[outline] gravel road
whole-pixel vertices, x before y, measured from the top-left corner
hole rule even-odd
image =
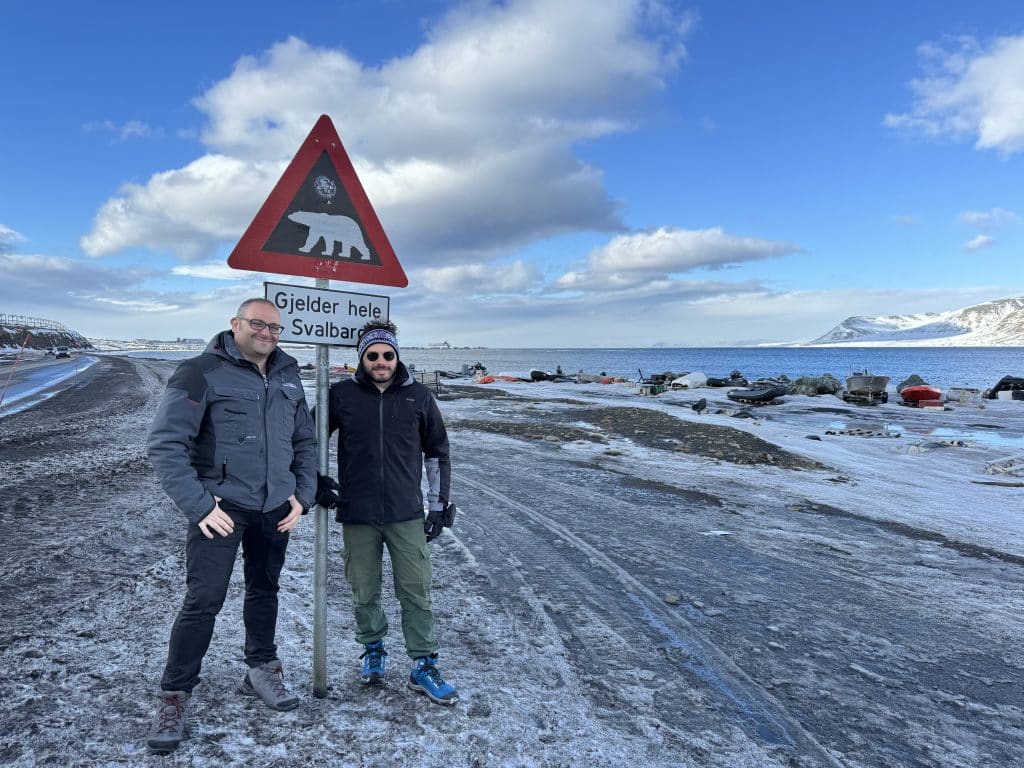
[[[169,758],[147,756],[143,743],[169,627],[182,595],[183,523],[157,484],[144,452],[144,436],[174,363],[106,356],[67,390],[31,409],[0,420],[0,521],[4,526],[0,695],[5,704],[0,761],[10,765],[361,765],[944,766],[1016,765],[1024,748],[1024,565],[1016,559],[948,546],[922,532],[877,522],[800,496],[770,497],[741,482],[709,488],[700,481],[701,461],[764,461],[772,471],[829,474],[826,468],[726,427],[682,436],[661,416],[646,416],[629,407],[495,401],[455,387],[441,398],[443,411],[457,403],[461,418],[450,420],[458,520],[434,547],[436,609],[444,646],[442,667],[464,694],[458,707],[442,709],[404,690],[398,613],[392,603],[392,681],[382,692],[367,693],[354,684],[356,648],[340,565],[340,531],[331,523],[329,697],[310,698],[312,520],[292,539],[282,592],[281,653],[304,704],[293,713],[269,713],[239,694],[241,636],[237,584],[222,614],[197,696],[190,738]],[[677,481],[648,480],[613,449],[576,457],[561,446],[571,440],[614,443],[626,434],[680,462]]]

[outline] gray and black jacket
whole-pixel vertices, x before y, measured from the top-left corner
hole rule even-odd
[[[450,469],[448,436],[440,411],[430,391],[411,376],[403,363],[399,362],[393,383],[382,393],[359,366],[354,377],[331,385],[329,396],[329,434],[338,431],[338,479],[340,488],[337,518],[342,523],[395,523],[423,517],[422,477],[425,465],[428,479],[428,501],[432,509],[440,509],[450,498]]]
[[[216,335],[201,355],[183,361],[171,377],[153,423],[148,440],[148,455],[166,492],[191,523],[196,523],[214,509],[214,495],[247,509],[269,511],[281,506],[293,493],[307,510],[315,497],[317,460],[315,432],[294,358],[277,348],[268,359],[266,377],[240,353],[229,330]]]

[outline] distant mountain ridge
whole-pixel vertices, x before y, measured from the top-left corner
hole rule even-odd
[[[878,317],[854,316],[848,318],[819,338],[800,345],[807,346],[1024,346],[1024,296],[996,300],[948,312],[882,316]]]

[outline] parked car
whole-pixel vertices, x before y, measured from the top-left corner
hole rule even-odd
[[[70,358],[70,349],[66,346],[59,346],[55,348],[55,358]]]

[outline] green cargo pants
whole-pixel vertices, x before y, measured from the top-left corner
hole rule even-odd
[[[387,545],[392,567],[395,594],[400,604],[402,628],[408,655],[414,659],[437,652],[438,645],[435,633],[430,594],[432,570],[422,519],[388,524],[343,524],[343,556],[345,575],[351,587],[356,629],[356,641],[364,645],[381,639],[388,633],[388,623],[381,602],[383,546]]]

